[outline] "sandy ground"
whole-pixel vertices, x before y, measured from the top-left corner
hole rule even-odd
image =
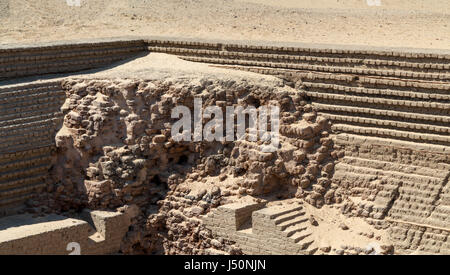
[[[315,43],[405,47],[450,49],[450,2],[441,0],[381,0],[381,6],[370,6],[366,3],[375,0],[183,0],[80,0],[81,7],[69,6],[65,0],[0,0],[0,43],[31,42],[131,35],[150,35],[216,39],[284,41]]]

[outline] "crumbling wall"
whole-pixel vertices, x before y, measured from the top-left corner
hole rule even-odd
[[[336,156],[332,151],[333,144],[328,132],[329,125],[326,119],[316,115],[312,109],[295,90],[278,82],[272,86],[262,85],[240,79],[226,80],[207,77],[203,78],[165,80],[94,80],[70,79],[62,82],[68,98],[62,108],[64,115],[64,122],[56,137],[57,152],[47,189],[50,193],[41,195],[40,202],[47,207],[57,211],[65,211],[87,207],[94,209],[110,209],[133,204],[138,205],[141,211],[124,244],[123,253],[165,253],[169,254],[192,253],[204,253],[205,249],[211,247],[211,235],[202,225],[199,215],[207,213],[210,209],[244,195],[285,198],[298,197],[318,206],[335,201],[337,186],[331,186],[333,161]],[[193,110],[194,97],[201,97],[205,106],[260,106],[269,104],[280,106],[280,148],[273,153],[260,151],[257,143],[242,140],[234,142],[175,142],[171,136],[171,126],[176,120],[171,118],[172,107],[183,105]],[[214,248],[238,253],[223,239],[221,245]]]
[[[58,123],[58,105],[63,97],[57,83],[8,86],[0,89],[0,137],[2,141],[0,155],[0,202],[8,212],[15,206],[20,205],[40,188],[46,187],[49,194],[28,202],[28,212],[78,211],[87,206],[97,209],[114,209],[123,205],[139,204],[142,214],[136,220],[123,251],[128,252],[200,253],[210,246],[211,236],[199,226],[198,216],[221,204],[231,202],[238,196],[270,197],[280,199],[295,196],[319,207],[326,203],[343,202],[342,213],[362,217],[379,227],[391,227],[399,249],[406,252],[448,253],[449,157],[448,150],[450,113],[448,52],[436,51],[361,49],[304,45],[278,46],[234,44],[219,42],[203,42],[136,39],[132,41],[48,45],[41,47],[1,47],[0,55],[0,78],[15,78],[27,75],[76,71],[107,64],[145,51],[171,53],[185,60],[279,76],[286,86],[265,87],[243,82],[212,81],[202,80],[195,84],[183,80],[177,84],[162,80],[132,81],[70,80],[63,83],[68,96],[64,109],[64,124],[53,144],[54,129]],[[245,141],[218,143],[175,143],[169,138],[170,110],[176,104],[183,104],[192,108],[193,95],[202,97],[206,106],[234,104],[246,105],[276,102],[282,109],[281,146],[276,153],[261,152],[257,143]],[[55,144],[57,153],[47,185],[42,184],[44,175],[51,166],[48,161]],[[234,253],[239,252],[224,240],[219,248]],[[213,188],[212,182],[222,183]]]

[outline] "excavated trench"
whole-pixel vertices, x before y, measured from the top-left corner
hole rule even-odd
[[[90,73],[60,78],[46,84],[39,83],[20,88],[1,90],[3,96],[37,97],[40,105],[45,104],[56,118],[46,115],[46,124],[33,122],[37,112],[34,107],[28,118],[17,120],[15,106],[0,113],[30,127],[38,127],[31,138],[37,141],[30,150],[25,137],[18,137],[17,126],[2,122],[15,135],[7,136],[1,149],[7,148],[0,161],[1,169],[19,169],[31,167],[40,173],[45,170],[44,183],[33,185],[34,197],[27,201],[25,210],[37,216],[53,213],[74,217],[88,209],[134,213],[118,252],[126,254],[375,254],[428,252],[439,253],[448,251],[448,194],[448,138],[444,135],[448,113],[444,84],[426,83],[429,74],[418,75],[420,80],[409,79],[394,81],[389,78],[340,74],[330,64],[321,63],[330,71],[315,73],[301,71],[297,74],[248,66],[230,60],[221,62],[222,68],[184,61],[170,55],[152,53],[131,61]],[[279,128],[268,120],[267,129],[278,129],[279,141],[274,147],[273,136],[266,140],[255,138],[260,132],[252,132],[249,115],[244,117],[245,134],[241,140],[236,138],[240,124],[235,118],[224,117],[221,127],[208,128],[212,135],[227,136],[226,125],[232,124],[232,140],[194,140],[196,104],[200,99],[202,111],[212,107],[226,115],[227,107],[242,108],[270,106],[279,108]],[[176,140],[171,130],[180,118],[171,114],[180,105],[190,112],[188,137],[193,141]],[[28,183],[8,172],[0,178],[10,186]],[[201,118],[202,132],[216,118],[216,114]],[[424,102],[428,95],[443,102]],[[9,165],[10,159],[27,159]],[[397,71],[373,71],[382,75]],[[442,90],[436,96],[431,90],[436,88]],[[22,157],[15,154],[21,150],[25,152]],[[267,239],[274,243],[268,248]],[[18,106],[26,104],[19,99]],[[410,123],[401,122],[407,117]],[[167,51],[179,52],[169,47]]]
[[[61,127],[55,137],[57,150],[50,173],[48,188],[49,194],[43,194],[41,200],[46,208],[62,212],[85,209],[112,210],[128,205],[138,205],[140,214],[130,228],[122,249],[122,253],[198,254],[211,246],[212,233],[203,227],[200,216],[221,205],[236,201],[248,195],[259,201],[277,201],[296,198],[318,207],[341,200],[330,180],[336,156],[329,132],[329,121],[316,114],[300,92],[280,82],[258,84],[252,79],[225,79],[211,76],[205,77],[148,80],[136,79],[69,79],[61,82],[67,98],[62,108],[64,117]],[[280,107],[280,144],[276,151],[267,153],[260,150],[261,141],[224,141],[176,142],[171,136],[171,126],[178,120],[171,117],[171,110],[177,106],[186,106],[194,113],[194,98],[201,98],[205,106],[218,106],[225,111],[225,106],[252,106],[275,105]],[[221,245],[214,248],[232,253],[239,253],[239,249],[223,239]],[[204,125],[209,121],[204,119]]]

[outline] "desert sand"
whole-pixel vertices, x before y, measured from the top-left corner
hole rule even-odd
[[[290,0],[191,0],[187,1],[175,0],[132,0],[126,1],[110,0],[80,0],[81,7],[69,6],[66,0],[0,0],[0,44],[74,39],[100,37],[112,37],[129,35],[144,36],[150,35],[216,39],[283,41],[314,43],[429,48],[450,48],[450,2],[435,0],[381,0],[381,6],[369,6],[366,0],[306,0],[302,1]]]

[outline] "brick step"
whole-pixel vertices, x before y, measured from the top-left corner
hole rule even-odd
[[[12,64],[31,64],[39,62],[46,62],[64,59],[65,60],[75,59],[100,56],[106,56],[143,51],[146,48],[142,46],[133,46],[131,47],[114,47],[106,48],[76,49],[72,49],[65,51],[57,51],[59,52],[52,51],[45,53],[40,53],[28,55],[16,55],[9,57],[0,57],[0,64],[5,66]]]
[[[23,194],[19,196],[7,198],[4,198],[0,199],[0,207],[4,207],[5,206],[18,204],[27,200],[31,198],[35,195],[33,194],[27,193],[29,194]]]
[[[2,98],[0,101],[0,108],[10,108],[18,106],[24,106],[29,105],[28,102],[33,102],[37,100],[40,100],[44,98],[55,97],[62,99],[64,98],[65,100],[65,92],[60,89],[59,90],[55,90],[43,92],[39,92],[34,94],[30,94],[26,95],[13,97],[9,98]]]
[[[434,205],[430,204],[410,203],[406,201],[402,201],[401,199],[397,199],[392,207],[389,211],[389,217],[400,220],[408,221],[407,217],[422,218],[428,218],[431,214],[435,207]],[[421,223],[420,221],[413,221],[409,220],[410,222],[414,222]],[[394,217],[394,215],[400,214],[398,217]],[[403,219],[401,215],[405,215]]]
[[[24,120],[31,119],[35,117],[39,117],[42,116],[55,114],[55,118],[58,114],[62,119],[62,113],[60,109],[63,103],[55,102],[51,103],[43,104],[46,109],[36,109],[33,106],[27,107],[26,108],[30,108],[35,110],[30,111],[26,112],[5,114],[6,115],[0,115],[0,122],[3,123],[7,124],[13,122],[13,121],[22,119]],[[19,108],[23,110],[24,108]]]
[[[53,127],[54,123],[54,118],[49,118],[51,119],[46,119],[42,120],[19,124],[17,125],[12,125],[1,127],[0,128],[0,138],[5,137],[17,135],[22,133],[26,133],[37,129],[41,129],[51,127]]]
[[[392,138],[403,139],[409,141],[419,141],[427,143],[450,144],[450,137],[448,136],[432,134],[424,134],[402,131],[376,128],[372,127],[365,127],[355,126],[344,124],[335,124],[331,126],[334,131],[362,135],[375,136],[379,137],[382,136]]]
[[[391,208],[389,211],[387,216],[390,218],[396,219],[409,222],[418,223],[422,223],[430,214],[432,210],[417,210],[398,208]]]
[[[346,164],[353,165],[360,167],[367,167],[375,169],[385,170],[392,171],[397,171],[405,173],[425,176],[429,176],[443,179],[447,176],[448,172],[447,170],[432,169],[432,168],[396,163],[386,161],[382,161],[373,159],[360,158],[356,157],[345,156],[344,158],[340,159],[340,161]]]
[[[20,117],[24,117],[23,116],[19,114],[22,112],[27,113],[49,113],[59,111],[60,108],[64,102],[63,98],[62,97],[60,102],[58,101],[53,100],[53,101],[50,100],[45,103],[29,105],[29,106],[20,107],[16,107],[4,110],[0,110],[0,120],[4,121],[6,119],[11,119]]]
[[[390,155],[375,155],[371,153],[365,153],[350,151],[350,149],[345,150],[345,155],[351,157],[356,157],[366,159],[372,158],[374,160],[400,163],[406,165],[410,163],[421,167],[436,168],[442,171],[443,170],[448,168],[445,163],[431,163],[426,157],[426,153],[422,153],[422,156],[416,155],[419,158],[412,161],[406,156],[399,156],[393,157]]]
[[[9,105],[5,103],[2,107],[2,111],[0,111],[0,114],[9,114],[14,112],[18,109],[22,109],[31,107],[32,108],[39,108],[40,105],[50,104],[53,102],[58,102],[61,107],[65,100],[65,98],[63,95],[47,95],[49,96],[44,96],[40,98],[29,99],[29,100],[18,102],[13,103]]]
[[[277,225],[279,225],[279,224],[290,220],[298,217],[306,215],[304,211],[296,211],[294,212],[290,212],[277,217],[277,218],[274,219],[274,223]]]
[[[305,253],[307,254],[311,254],[315,252],[316,248],[313,246],[312,245],[314,244],[314,240],[311,236],[307,236],[307,237],[300,239],[297,241],[296,242],[301,248],[302,250],[306,250]]]
[[[11,171],[24,168],[25,167],[34,166],[40,164],[46,163],[50,163],[51,158],[52,157],[48,154],[44,155],[41,155],[33,157],[22,159],[20,159],[13,161],[5,163],[0,163],[0,172],[4,172]]]
[[[36,148],[51,146],[55,146],[54,137],[46,132],[41,132],[39,136],[34,136],[32,144],[30,143],[30,139],[24,138],[3,143],[0,143],[0,154],[12,153],[20,151],[26,151],[31,149]]]
[[[450,207],[450,192],[447,186],[447,192],[445,189],[441,191],[439,200],[439,204],[443,206],[447,206]],[[449,210],[450,212],[450,209]]]
[[[342,145],[349,147],[355,147],[369,149],[375,148],[383,151],[396,149],[399,153],[404,152],[411,154],[413,151],[419,158],[420,155],[433,156],[448,156],[450,153],[450,148],[444,145],[430,144],[425,144],[417,142],[400,140],[396,139],[380,137],[375,137],[364,135],[342,133],[335,136],[335,144]],[[444,161],[433,164],[441,169],[450,169],[450,164],[446,164],[450,161]]]
[[[425,121],[432,124],[437,123],[441,123],[447,126],[450,121],[450,116],[434,115],[417,113],[409,112],[404,112],[391,110],[387,110],[372,108],[357,107],[342,105],[337,105],[325,104],[313,102],[312,105],[319,111],[325,112],[338,113],[357,114],[363,116],[373,116],[388,117],[402,121],[408,120],[409,121],[415,120],[416,121]]]
[[[148,39],[143,41],[146,43],[147,47],[177,47],[190,48],[200,50],[204,49],[217,50],[221,50],[223,46],[223,43],[207,42],[188,41],[176,40],[166,40],[152,39]]]
[[[43,83],[38,86],[34,85],[13,86],[8,88],[2,89],[0,89],[0,97],[1,97],[3,101],[7,102],[8,97],[11,100],[17,98],[35,95],[38,95],[44,93],[57,91],[61,91],[62,87],[58,84],[50,83]]]
[[[355,116],[338,115],[326,113],[322,113],[323,116],[334,122],[354,124],[382,127],[388,127],[388,129],[397,128],[403,130],[417,132],[424,132],[442,134],[450,134],[450,127],[439,126],[424,124],[406,122],[402,122],[393,120],[386,120]]]
[[[299,211],[303,209],[303,207],[298,205],[287,205],[289,206],[283,205],[285,206],[276,206],[265,208],[261,210],[258,211],[263,212],[268,215],[270,219],[275,220],[279,217],[289,213],[295,212]]]
[[[50,163],[44,163],[46,164],[38,165],[34,166],[7,172],[1,174],[0,177],[0,183],[3,182],[12,180],[16,178],[29,176],[37,174],[46,173],[50,166]]]
[[[445,60],[450,59],[450,54],[424,53],[415,53],[404,51],[369,50],[349,49],[344,49],[316,47],[308,47],[304,46],[298,47],[262,46],[227,44],[221,46],[228,51],[238,51],[262,53],[275,53],[298,54],[306,55],[313,54],[332,57],[339,56],[347,56],[352,55],[367,59],[373,58],[374,59],[399,60],[422,61],[425,59],[430,61],[428,62],[445,62]]]
[[[342,49],[335,48],[313,47],[301,46],[295,47],[258,45],[211,43],[209,42],[182,41],[178,40],[153,40],[146,40],[147,45],[151,47],[169,47],[182,48],[205,49],[219,50],[237,52],[254,53],[277,54],[302,55],[314,55],[326,57],[341,57],[356,56],[364,59],[387,60],[398,61],[421,62],[429,62],[448,63],[444,60],[450,60],[450,55],[446,54],[432,53],[416,53],[404,51],[376,50]]]
[[[63,116],[62,112],[56,112],[54,113],[45,113],[40,115],[34,116],[32,115],[27,117],[21,118],[17,118],[10,120],[6,120],[2,121],[0,117],[0,128],[5,128],[10,127],[21,124],[25,124],[42,121],[51,119],[62,118]]]
[[[375,104],[380,104],[388,106],[399,106],[421,108],[433,109],[440,110],[449,110],[450,104],[446,103],[431,102],[425,101],[400,100],[380,98],[376,98],[346,95],[330,93],[306,92],[306,95],[313,98],[326,100],[337,101],[360,103]],[[354,105],[353,103],[349,105]]]
[[[109,47],[130,47],[134,45],[140,45],[145,46],[144,40],[140,39],[128,39],[126,40],[104,41],[94,41],[78,42],[70,44],[66,43],[55,45],[49,45],[27,46],[20,47],[14,46],[8,47],[10,46],[2,47],[0,49],[0,56],[10,56],[11,54],[18,55],[29,55],[36,52],[39,53],[52,53],[56,51],[62,52],[78,50],[87,50],[95,48],[98,49],[105,49]]]
[[[41,155],[50,154],[52,154],[51,153],[53,149],[52,147],[38,147],[28,150],[18,150],[12,153],[0,153],[0,163],[3,164],[8,163],[12,161],[29,157],[33,157]]]
[[[429,197],[433,197],[433,199],[439,194],[440,188],[441,185],[427,184],[420,184],[422,183],[413,184],[407,181],[405,181],[402,186],[401,189],[402,193],[406,196],[408,195],[415,196],[419,196],[424,199],[426,199]]]
[[[24,140],[28,140],[29,143],[30,139],[31,138],[36,139],[36,138],[44,136],[48,136],[49,137],[55,134],[55,130],[52,126],[54,125],[48,124],[50,125],[45,125],[36,127],[32,127],[27,129],[19,130],[15,130],[4,134],[7,134],[7,136],[0,137],[0,142],[5,143],[10,143],[10,142],[14,144]],[[4,144],[0,146],[0,148],[2,148]]]
[[[308,218],[303,215],[297,217],[295,217],[281,223],[277,224],[277,227],[282,231],[286,231],[284,232],[288,233],[292,230],[295,230],[290,227],[295,226],[301,224],[302,224],[308,221]],[[304,226],[306,230],[306,228],[304,225],[303,228]]]
[[[294,75],[303,81],[308,80],[305,82],[326,83],[336,85],[340,83],[357,87],[371,88],[380,89],[380,87],[391,89],[400,89],[410,91],[415,91],[419,89],[433,90],[437,93],[445,94],[450,88],[450,84],[445,82],[439,81],[435,78],[430,81],[423,81],[411,79],[403,79],[379,78],[362,76],[356,77],[355,75],[351,75],[331,73],[309,72],[301,72]],[[413,77],[410,74],[409,77]]]
[[[3,102],[8,102],[7,98],[12,99],[18,97],[26,96],[31,95],[36,95],[42,93],[50,92],[55,91],[60,91],[62,90],[60,85],[48,84],[50,85],[44,84],[39,85],[41,86],[33,87],[27,87],[27,85],[23,86],[16,86],[15,85],[13,89],[0,89],[0,97]]]
[[[98,58],[90,58],[83,60],[66,61],[62,61],[49,63],[42,63],[30,65],[21,65],[8,67],[4,68],[5,72],[0,72],[0,79],[4,78],[19,77],[31,75],[39,75],[56,73],[73,72],[91,69],[102,66],[107,65],[128,58],[132,57],[134,55],[119,55],[115,56]]]
[[[294,224],[290,225],[284,229],[282,230],[282,234],[286,236],[287,237],[291,237],[295,234],[300,232],[306,235],[310,234],[312,233],[308,231],[309,227],[304,223],[308,221],[306,218],[304,221]]]
[[[423,80],[434,80],[438,79],[442,81],[450,81],[450,74],[436,73],[421,73],[408,71],[394,70],[388,70],[370,69],[334,66],[327,66],[304,64],[294,64],[278,62],[269,62],[253,61],[234,59],[217,58],[182,56],[178,56],[182,59],[187,61],[221,65],[234,65],[258,67],[275,68],[295,70],[301,70],[322,72],[339,73],[362,75],[371,75],[383,77],[406,77]]]
[[[356,87],[341,85],[324,83],[302,82],[302,85],[307,88],[308,91],[313,91],[317,92],[326,91],[333,91],[340,94],[352,94],[368,96],[379,97],[383,97],[413,99],[419,100],[450,101],[450,95],[445,93],[441,91],[443,93],[437,93],[432,90],[428,90],[427,92],[408,91],[402,90],[397,90],[382,88],[374,88]]]
[[[293,240],[296,243],[298,243],[306,239],[306,241],[311,237],[312,233],[311,231],[305,230],[299,230],[290,235],[289,238]]]
[[[403,180],[401,181],[410,182],[424,183],[427,185],[434,185],[436,186],[443,182],[443,178],[432,176],[428,176],[406,173],[395,171],[388,171],[372,168],[360,166],[352,165],[340,162],[336,166],[335,171],[340,171],[350,173],[355,173],[378,176],[386,176],[392,179]]]
[[[19,141],[21,142],[16,144],[12,143],[11,143],[4,147],[0,147],[0,153],[1,155],[6,154],[13,154],[17,152],[25,151],[29,151],[35,149],[46,148],[50,148],[48,149],[53,150],[56,148],[54,138],[50,137],[46,137],[41,139],[30,144],[29,142],[27,143],[23,141]]]
[[[18,187],[32,185],[42,181],[45,176],[46,176],[46,173],[40,173],[42,174],[28,176],[24,177],[20,177],[16,179],[0,183],[0,190],[7,189],[15,188]]]
[[[38,183],[38,184],[26,186],[24,187],[16,188],[8,190],[4,190],[0,191],[0,195],[3,199],[7,199],[9,198],[13,199],[18,197],[20,198],[24,195],[26,196],[27,193],[30,194],[40,189],[45,188],[46,184],[44,183]],[[1,201],[0,204],[1,206]]]
[[[433,202],[439,191],[439,186],[436,186],[428,184],[423,184],[420,182],[414,182],[412,183],[408,181],[399,179],[393,179],[389,178],[389,183],[383,185],[381,190],[378,191],[377,197],[383,197],[390,198],[393,192],[401,183],[403,184],[399,189],[401,196],[398,200],[405,199],[405,200],[409,199],[416,202],[418,205],[422,200],[422,204],[427,205]],[[353,186],[351,185],[347,188],[351,188],[354,192],[359,190],[361,194],[366,190],[373,189],[376,187],[370,186],[372,181],[379,178],[378,176],[368,175],[352,172],[352,173],[341,171],[335,173],[336,180],[343,180],[344,182],[358,184]],[[361,182],[368,186],[361,187]],[[354,183],[355,181],[359,181],[358,183]]]
[[[389,60],[372,59],[351,57],[339,57],[317,56],[313,54],[303,55],[269,53],[264,53],[237,51],[212,50],[175,47],[159,47],[151,46],[147,48],[151,52],[157,52],[185,56],[193,56],[215,58],[242,59],[254,61],[265,61],[278,62],[297,63],[320,64],[327,63],[332,66],[335,65],[351,67],[362,66],[369,68],[392,67],[396,69],[400,69],[413,70],[427,72],[437,72],[445,70],[450,70],[450,65],[445,63],[434,63],[412,62]]]
[[[33,63],[27,64],[19,64],[11,66],[7,66],[0,68],[0,73],[5,74],[11,73],[25,72],[29,71],[34,73],[38,70],[44,71],[49,69],[53,69],[55,73],[61,71],[55,68],[73,67],[82,65],[105,64],[109,64],[111,61],[120,60],[131,56],[129,55],[118,55],[116,56],[107,56],[95,58],[89,57],[72,60],[56,60],[52,62]]]
[[[275,53],[298,54],[320,54],[326,56],[354,55],[367,57],[370,56],[375,56],[378,58],[393,58],[393,60],[406,59],[421,60],[426,59],[445,60],[450,59],[450,54],[426,53],[415,53],[404,51],[367,50],[349,49],[340,49],[332,48],[314,47],[300,46],[296,47],[274,46],[258,45],[236,44],[230,44],[203,42],[172,40],[160,40],[152,39],[145,42],[150,46],[181,47],[185,48],[189,47],[196,48],[220,49],[230,51],[237,51],[261,53]]]
[[[442,213],[437,213],[438,207],[437,207],[431,214],[429,218],[427,220],[430,224],[438,226],[445,226],[449,227],[450,223],[450,216],[448,212]]]
[[[9,85],[1,87],[0,88],[0,94],[17,93],[21,94],[25,93],[25,94],[31,91],[36,89],[47,88],[51,89],[56,88],[61,88],[61,84],[59,80],[54,81],[50,80],[49,81],[39,82],[31,82],[24,84]]]

